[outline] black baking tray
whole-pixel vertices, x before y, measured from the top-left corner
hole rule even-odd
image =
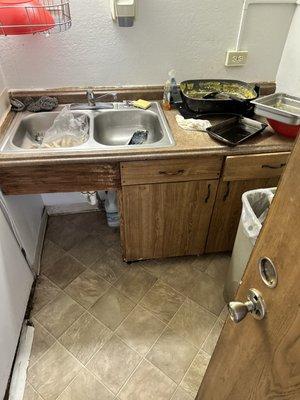
[[[210,127],[206,130],[209,135],[213,138],[227,145],[231,146],[235,146],[240,144],[249,139],[262,132],[268,125],[257,121],[252,119],[247,118],[240,115],[236,115],[220,123],[218,123]]]

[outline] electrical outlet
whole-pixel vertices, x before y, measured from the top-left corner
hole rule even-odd
[[[242,66],[246,64],[248,56],[248,51],[227,51],[225,63],[225,66],[232,66],[230,67]]]

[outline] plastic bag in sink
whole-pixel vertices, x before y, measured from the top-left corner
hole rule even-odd
[[[85,115],[75,116],[68,106],[65,106],[59,114],[54,121],[52,125],[45,133],[40,147],[45,148],[54,148],[73,147],[82,144],[87,141],[88,137],[89,128],[89,124],[88,117]]]

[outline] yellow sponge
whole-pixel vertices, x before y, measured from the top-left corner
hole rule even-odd
[[[146,110],[151,106],[151,103],[145,100],[140,99],[136,101],[132,101],[134,102],[132,103],[134,107],[140,108]]]

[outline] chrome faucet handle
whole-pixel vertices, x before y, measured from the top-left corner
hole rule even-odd
[[[86,93],[86,95],[89,105],[94,106],[95,106],[96,102],[95,97],[93,90],[87,90]]]

